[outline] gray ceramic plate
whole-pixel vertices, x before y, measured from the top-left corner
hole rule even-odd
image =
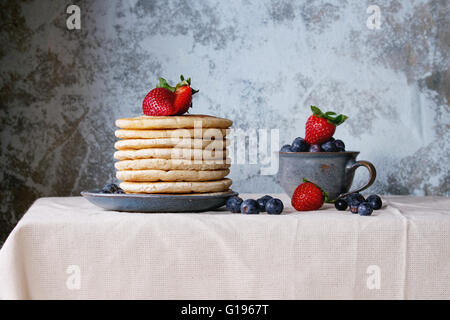
[[[221,207],[225,205],[226,201],[229,197],[237,195],[236,192],[231,191],[201,194],[137,194],[102,194],[99,189],[80,192],[82,196],[92,203],[107,210],[132,212],[153,213],[186,212],[197,212],[213,210]]]

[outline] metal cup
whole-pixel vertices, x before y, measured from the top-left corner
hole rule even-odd
[[[357,161],[356,158],[360,152],[279,152],[279,169],[277,177],[279,183],[285,192],[291,197],[298,185],[302,183],[304,178],[316,184],[328,193],[329,200],[332,201],[349,193],[356,169],[362,166],[368,169],[370,176],[369,181],[362,187],[350,192],[359,192],[364,190],[371,186],[376,178],[376,170],[372,163],[363,160]]]

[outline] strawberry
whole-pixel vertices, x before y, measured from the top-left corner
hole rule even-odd
[[[192,108],[192,95],[198,92],[198,90],[195,90],[190,87],[191,83],[191,79],[189,77],[186,81],[183,76],[184,75],[180,75],[181,82],[177,84],[175,92],[175,96],[174,107],[179,115],[186,113],[191,106]]]
[[[344,115],[338,115],[334,112],[328,112],[324,113],[318,108],[314,106],[310,106],[313,113],[308,119],[306,123],[305,132],[305,141],[310,145],[321,144],[331,139],[335,132],[337,126],[343,123],[348,117]]]
[[[169,90],[165,88],[155,88],[148,93],[143,102],[143,111],[145,115],[150,116],[166,116],[175,114],[173,103],[175,98],[174,94]]]
[[[311,182],[303,178],[304,183],[300,184],[293,193],[291,201],[292,206],[298,211],[305,211],[318,210],[323,204],[327,197],[327,194],[322,191],[318,186]]]
[[[143,102],[143,111],[145,115],[154,116],[183,115],[192,105],[192,95],[198,92],[190,87],[191,79],[189,78],[185,80],[181,74],[181,82],[174,87],[170,86],[166,80],[162,78],[159,78],[159,83],[156,88],[150,91],[145,98]]]

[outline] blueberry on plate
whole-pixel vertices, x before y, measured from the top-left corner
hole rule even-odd
[[[340,211],[345,211],[348,207],[348,206],[347,202],[343,199],[340,199],[336,200],[334,204],[336,209]]]
[[[258,207],[259,205],[259,210],[260,212],[264,212],[266,211],[266,207],[267,201],[268,201],[273,198],[272,197],[268,195],[266,195],[262,197],[258,199],[257,198]]]
[[[367,201],[374,210],[379,210],[382,206],[382,202],[381,198],[377,195],[370,195],[367,199]]]
[[[101,191],[101,193],[108,194],[112,194],[116,193],[119,189],[122,190],[115,184],[112,183],[105,185]]]
[[[283,202],[279,199],[275,198],[273,198],[266,202],[266,210],[268,214],[281,214],[284,208]]]
[[[372,214],[373,210],[373,209],[369,203],[367,202],[361,202],[358,207],[358,211],[359,215],[364,216],[370,216]]]
[[[259,207],[257,201],[252,199],[248,199],[244,201],[243,201],[240,208],[242,213],[249,214],[259,214]]]
[[[240,213],[241,211],[241,205],[243,201],[240,197],[236,196],[234,196],[227,199],[226,206],[227,210],[228,210],[233,213]]]
[[[325,152],[336,152],[337,150],[336,146],[335,145],[334,141],[329,140],[321,145],[322,150]]]
[[[321,150],[320,145],[316,144],[312,145],[309,148],[309,152],[321,152]]]
[[[285,145],[281,148],[280,152],[293,152],[291,146],[292,145],[287,145],[289,144]]]
[[[343,141],[341,140],[335,140],[334,143],[337,150],[337,151],[342,152],[346,151],[345,150],[345,145]]]
[[[291,146],[292,151],[295,152],[303,152],[308,151],[309,146],[307,142],[302,138],[301,137],[297,137],[293,142]]]

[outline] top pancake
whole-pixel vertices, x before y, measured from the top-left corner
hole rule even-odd
[[[184,115],[182,116],[142,116],[134,118],[125,118],[116,120],[116,126],[122,129],[137,129],[141,130],[146,129],[167,129],[190,128],[215,128],[224,129],[229,127],[232,125],[232,121],[227,119],[204,115]]]
[[[217,140],[220,140],[226,137],[228,129],[208,128],[204,128],[199,130],[182,128],[183,129],[161,129],[147,130],[125,129],[119,129],[115,131],[115,137],[122,139],[154,139],[171,138],[175,138],[184,137],[182,138],[208,139],[213,138]]]

